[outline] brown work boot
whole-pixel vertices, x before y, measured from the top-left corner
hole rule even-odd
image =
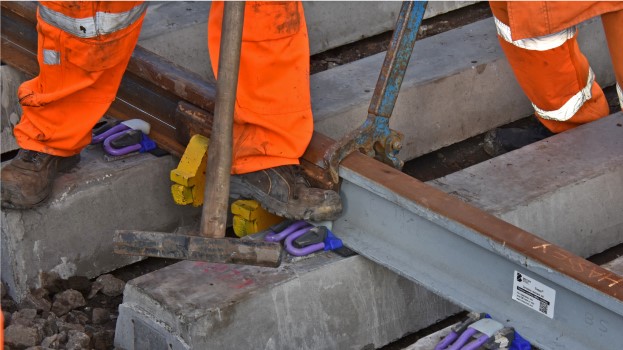
[[[232,197],[252,198],[258,201],[262,207],[270,212],[289,219],[298,220],[303,219],[317,221],[333,220],[337,218],[342,210],[341,198],[337,192],[330,190],[325,190],[311,187],[305,178],[300,174],[298,166],[292,165],[286,165],[239,175],[232,175],[230,193]]]
[[[1,173],[1,204],[2,208],[18,209],[27,209],[32,208],[46,200],[51,191],[53,180],[55,179],[57,172],[69,170],[79,162],[80,158],[80,154],[69,157],[65,157],[55,156],[44,153],[28,150],[20,149],[16,157],[11,160],[10,163],[3,167]]]

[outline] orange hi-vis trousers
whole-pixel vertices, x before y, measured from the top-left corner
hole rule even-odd
[[[609,115],[608,104],[602,90],[595,80],[594,74],[578,45],[576,24],[593,16],[601,15],[615,73],[620,104],[623,110],[623,44],[623,2],[501,2],[491,1],[490,5],[495,19],[499,41],[522,89],[532,103],[537,117],[551,132],[558,133]]]
[[[141,2],[41,2],[37,12],[38,50],[39,76],[23,83],[18,90],[18,96],[23,109],[21,120],[14,130],[14,134],[20,147],[59,156],[69,156],[79,153],[91,140],[91,129],[105,113],[114,99],[122,77],[139,36],[146,6]]]
[[[234,117],[233,140],[233,156],[232,173],[240,174],[283,165],[298,164],[311,139],[313,131],[313,121],[309,83],[309,43],[302,2],[253,2],[246,2],[241,52],[239,77]],[[224,5],[222,1],[214,1],[211,6],[208,28],[208,44],[210,57],[215,76],[217,75],[223,9]]]
[[[38,8],[39,58],[40,72],[36,78],[22,84],[18,93],[24,114],[14,133],[21,148],[67,157],[78,153],[91,141],[91,129],[104,114],[114,99],[123,74],[138,38],[144,15],[145,6],[143,2],[103,2],[42,2]],[[235,113],[232,173],[244,173],[281,165],[296,164],[308,145],[314,131],[309,88],[309,46],[303,9],[301,2],[247,2],[246,6],[239,80]],[[223,4],[215,1],[210,12],[209,27],[209,48],[213,67],[217,68]]]

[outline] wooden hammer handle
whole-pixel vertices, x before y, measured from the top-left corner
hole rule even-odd
[[[214,116],[214,123],[208,151],[208,161],[206,175],[206,182],[200,232],[200,236],[219,238],[224,237],[227,216],[232,158],[232,143],[233,119],[239,68],[245,3],[241,1],[225,1],[224,9],[217,80],[217,87]]]

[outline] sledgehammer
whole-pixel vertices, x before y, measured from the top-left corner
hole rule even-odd
[[[281,244],[242,240],[224,237],[226,224],[230,184],[230,175],[232,159],[232,141],[233,119],[239,68],[245,3],[241,1],[227,1],[224,5],[224,10],[218,69],[217,90],[213,126],[208,154],[205,192],[199,234],[195,236],[170,233],[116,230],[113,242],[115,253],[212,262],[219,263],[229,263],[276,267],[280,264],[282,252]]]

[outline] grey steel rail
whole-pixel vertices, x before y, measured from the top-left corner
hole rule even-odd
[[[341,188],[345,202],[345,213],[333,224],[333,228],[347,246],[375,262],[384,266],[469,310],[491,313],[492,317],[513,327],[534,344],[543,349],[623,349],[623,277],[611,272],[465,203],[458,199],[410,177],[387,165],[370,166],[371,161],[361,154],[353,153],[342,162],[339,173],[343,180]],[[545,299],[547,312],[539,312],[512,299],[514,284],[518,273],[540,283],[554,291],[555,297],[549,296]]]

